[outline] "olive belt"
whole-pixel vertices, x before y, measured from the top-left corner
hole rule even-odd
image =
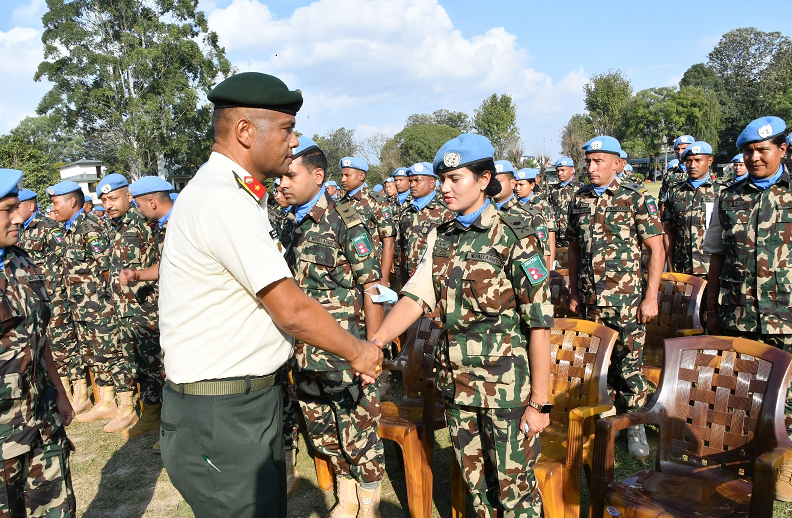
[[[207,396],[218,396],[244,394],[264,389],[275,385],[278,380],[278,372],[266,376],[238,378],[240,379],[211,380],[180,384],[176,384],[169,380],[167,382],[171,389],[181,394]]]

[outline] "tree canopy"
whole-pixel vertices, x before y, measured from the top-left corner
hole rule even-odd
[[[495,159],[504,158],[515,153],[512,152],[518,148],[520,155],[522,150],[520,139],[520,132],[516,122],[516,107],[510,95],[506,94],[498,95],[493,93],[490,97],[486,98],[476,110],[473,120],[473,127],[476,132],[488,138],[495,149]]]
[[[399,151],[399,156],[403,165],[408,166],[418,162],[433,162],[436,153],[442,145],[460,134],[458,129],[439,124],[416,124],[407,127],[395,135],[393,139]]]

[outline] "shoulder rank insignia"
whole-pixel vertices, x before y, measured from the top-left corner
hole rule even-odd
[[[658,209],[655,201],[653,197],[649,196],[646,201],[645,204],[648,211],[650,215],[655,215],[658,211]]]
[[[234,176],[239,188],[243,190],[253,197],[256,202],[260,201],[266,193],[266,187],[251,176],[246,176],[242,178],[234,172]]]
[[[522,262],[521,266],[528,278],[529,282],[533,285],[537,284],[544,280],[548,275],[548,271],[544,262],[538,255],[535,255],[527,260]]]
[[[362,225],[363,221],[357,211],[348,203],[336,203],[335,207],[346,227],[351,228],[357,225]]]
[[[355,248],[358,257],[363,257],[367,256],[372,253],[373,249],[372,245],[367,233],[363,233],[352,239],[352,243]]]
[[[502,220],[515,234],[518,239],[522,239],[536,233],[534,229],[523,217],[514,216],[507,214],[499,213]]]

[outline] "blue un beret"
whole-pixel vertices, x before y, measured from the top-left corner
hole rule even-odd
[[[311,151],[319,149],[318,145],[311,139],[303,136],[298,138],[299,145],[293,150],[292,160],[295,160]]]
[[[54,196],[58,196],[67,194],[78,191],[82,192],[80,185],[73,181],[67,181],[63,181],[53,186],[47,188],[47,195],[51,198]]]
[[[623,170],[624,171],[631,172],[633,171],[633,167],[629,164],[626,164]]]
[[[516,172],[515,176],[516,180],[535,180],[539,174],[539,170],[534,168],[524,168]]]
[[[681,144],[691,144],[696,140],[690,135],[683,135],[675,139],[673,147],[675,149]]]
[[[791,134],[787,137],[786,142],[787,146],[792,146],[792,134]]]
[[[620,156],[622,151],[619,141],[613,137],[607,136],[599,136],[594,138],[584,145],[583,148],[587,154],[592,153],[608,153]]]
[[[733,163],[744,163],[744,158],[743,154],[737,154],[732,158],[730,162]]]
[[[106,194],[112,191],[129,185],[127,179],[118,173],[114,173],[106,176],[97,184],[97,192],[100,199],[101,199],[102,195]]]
[[[489,139],[481,135],[480,134],[462,134],[448,141],[440,148],[435,157],[433,162],[433,166],[435,173],[439,173],[461,168],[481,162],[494,160],[494,149]]]
[[[325,187],[333,186],[334,187],[338,187],[337,183],[335,181],[331,180],[326,182],[325,183]]]
[[[86,203],[91,202],[89,203],[94,203],[94,201],[91,195],[90,194],[86,194],[84,197],[84,203]]]
[[[381,192],[383,189],[382,185],[378,184],[374,186],[372,190],[375,192]]]
[[[2,168],[4,169],[0,169],[0,198],[8,196],[16,196],[19,192],[19,185],[23,175],[22,171],[14,169]]]
[[[105,208],[101,205],[97,205],[93,210],[93,212],[105,212]]]
[[[394,178],[397,177],[406,177],[408,173],[409,168],[403,167],[399,167],[394,171],[392,175]]]
[[[384,179],[385,184],[386,183],[389,183],[394,182],[394,178],[392,177],[388,177]]]
[[[420,162],[412,165],[408,170],[407,176],[430,176],[436,178],[438,178],[433,169],[433,165],[427,162]]]
[[[667,163],[667,170],[670,170],[675,167],[679,165],[679,160],[675,159],[672,160]]]
[[[355,157],[343,157],[339,162],[339,169],[348,168],[352,168],[367,172],[369,168],[367,162],[363,158]]]
[[[620,158],[623,159],[627,159],[628,155],[627,154],[624,150],[621,150],[619,154]]]
[[[177,199],[178,195],[178,193],[177,193],[173,192],[175,193],[170,193],[169,196],[171,199],[171,200],[175,201]]]
[[[23,189],[19,191],[18,196],[20,202],[28,201],[29,200],[36,199],[37,197],[37,193],[29,189]]]
[[[560,157],[555,164],[555,167],[563,167],[565,166],[574,167],[574,161],[569,157]]]
[[[768,116],[759,118],[749,123],[739,136],[736,143],[738,150],[749,144],[768,140],[786,132],[786,124],[781,118],[773,116]]]
[[[506,174],[506,173],[514,175],[515,169],[511,162],[507,160],[499,160],[495,162],[495,174]]]
[[[132,196],[136,197],[157,192],[168,192],[173,190],[173,186],[165,180],[157,176],[145,176],[134,182],[129,186]]]
[[[681,157],[684,161],[688,156],[697,155],[712,155],[713,151],[711,145],[706,142],[702,141],[696,141],[686,148]]]

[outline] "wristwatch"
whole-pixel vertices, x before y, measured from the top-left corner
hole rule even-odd
[[[549,403],[540,404],[533,401],[529,401],[529,406],[530,406],[538,411],[543,414],[550,413],[553,408],[553,405]]]

